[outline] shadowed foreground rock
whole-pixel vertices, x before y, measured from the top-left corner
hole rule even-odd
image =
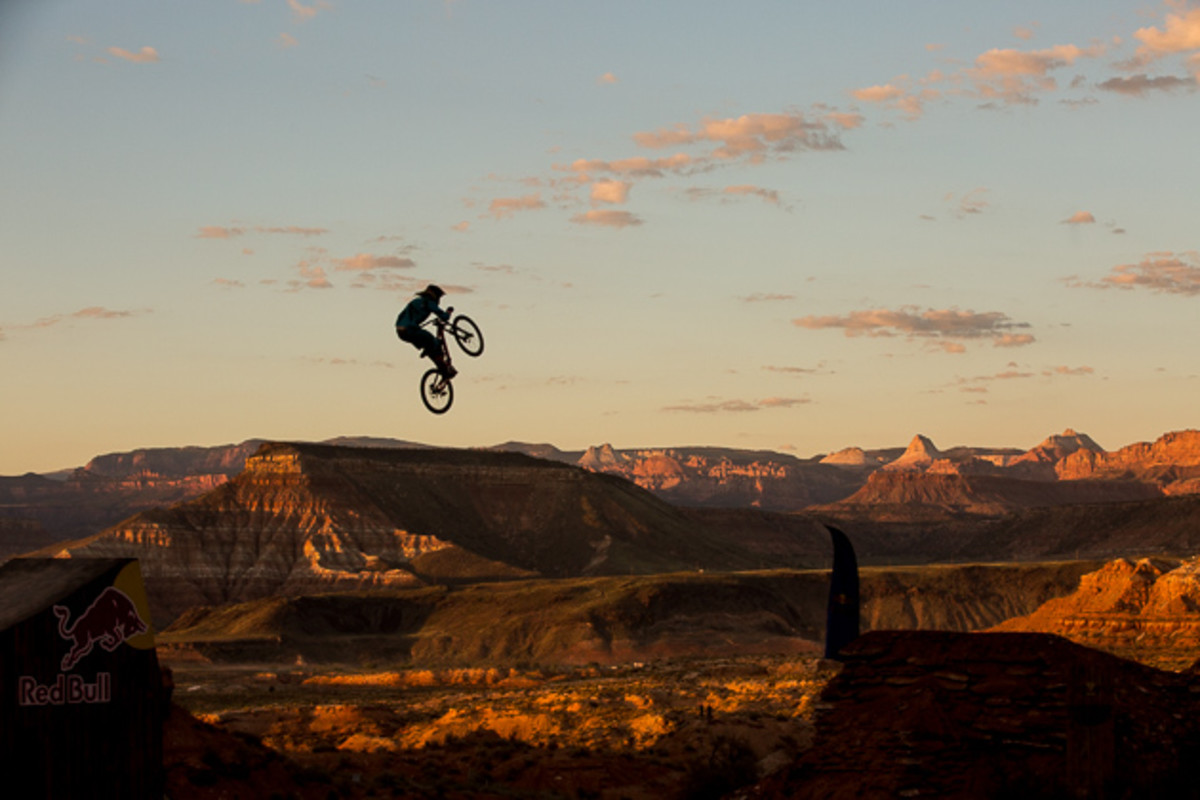
[[[843,649],[844,669],[824,690],[814,746],[795,763],[759,784],[749,796],[824,798],[929,797],[984,798],[1190,798],[1200,796],[1200,685],[1193,676],[1161,671],[1071,643],[1052,634],[966,633],[894,631],[867,633]]]

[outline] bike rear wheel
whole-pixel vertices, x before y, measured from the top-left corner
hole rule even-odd
[[[470,356],[478,356],[483,352],[484,346],[483,336],[477,324],[466,315],[458,315],[453,319],[450,329],[454,339],[465,353]]]
[[[422,400],[429,411],[436,414],[445,413],[450,407],[453,401],[453,387],[451,381],[445,377],[439,369],[433,368],[425,372],[420,383]]]

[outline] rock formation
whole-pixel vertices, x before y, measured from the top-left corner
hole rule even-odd
[[[168,618],[193,605],[210,605],[267,596],[412,585],[425,579],[458,581],[540,574],[549,576],[668,571],[702,566],[747,567],[758,563],[709,530],[626,481],[516,454],[475,451],[377,449],[269,443],[246,461],[245,471],[206,495],[171,508],[145,511],[95,536],[49,551],[60,556],[131,555],[141,558],[148,589]]]
[[[998,517],[1018,509],[1066,505],[1117,502],[1148,499],[1162,495],[1156,486],[1128,480],[1051,482],[992,475],[979,475],[957,472],[915,472],[903,469],[891,470],[885,468],[871,474],[864,486],[847,499],[820,508],[839,515],[847,513],[865,515],[877,520],[932,519],[965,515]]]
[[[1200,559],[1191,559],[1180,564],[1163,559],[1133,559],[1122,558],[1082,577],[1078,590],[1069,595],[1048,601],[1031,614],[1006,620],[995,629],[1005,631],[1035,631],[1058,634],[1082,644],[1107,650],[1130,658],[1166,666],[1185,666],[1200,657]]]
[[[803,460],[781,453],[720,448],[685,448],[618,450],[607,444],[589,448],[576,462],[583,468],[623,477],[677,505],[701,507],[751,507],[777,511],[797,511],[816,503],[829,502],[849,495],[862,483],[862,475],[819,460]]]

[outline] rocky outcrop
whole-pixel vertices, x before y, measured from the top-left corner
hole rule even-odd
[[[1153,443],[1136,443],[1112,452],[1081,449],[1067,455],[1055,464],[1056,475],[1062,480],[1107,479],[1117,476],[1129,477],[1161,485],[1166,493],[1174,494],[1195,492],[1200,476],[1200,430],[1185,430],[1165,434]]]
[[[898,458],[884,466],[884,470],[919,470],[927,468],[940,458],[941,453],[927,436],[917,434],[911,441],[904,453]]]
[[[1004,631],[1036,631],[1058,634],[1083,644],[1166,666],[1183,666],[1200,657],[1200,558],[1181,563],[1161,559],[1130,560],[1122,557],[1082,577],[1078,590],[1067,596],[1050,600],[1030,614],[1009,619],[995,628]]]
[[[820,463],[847,468],[872,469],[877,468],[885,462],[877,456],[870,455],[862,447],[848,447],[820,458]]]

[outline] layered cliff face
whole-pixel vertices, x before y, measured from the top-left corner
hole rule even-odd
[[[702,507],[749,507],[778,511],[797,511],[810,505],[832,501],[849,495],[862,483],[860,472],[813,460],[805,461],[781,453],[713,448],[618,450],[606,444],[589,448],[576,462],[585,469],[621,476],[675,504]]]
[[[1123,475],[1159,485],[1166,494],[1181,494],[1194,493],[1200,490],[1200,430],[1186,430],[1165,434],[1153,443],[1136,443],[1112,452],[1082,450],[1069,454],[1055,464],[1057,477],[1066,480],[1091,479],[1105,479]]]
[[[1166,559],[1123,559],[1113,560],[1097,571],[1084,575],[1075,593],[1048,601],[1029,615],[1012,618],[997,626],[996,630],[1056,633],[1080,643],[1146,662],[1169,667],[1185,666],[1200,657],[1200,558],[1177,563]]]
[[[210,605],[273,595],[414,585],[424,580],[510,578],[525,575],[565,575],[667,571],[707,565],[750,566],[744,554],[628,482],[514,454],[484,452],[345,448],[318,445],[266,444],[247,461],[244,472],[200,498],[169,508],[143,512],[100,534],[51,551],[60,556],[132,555],[141,558],[148,590],[168,619],[193,604]]]

